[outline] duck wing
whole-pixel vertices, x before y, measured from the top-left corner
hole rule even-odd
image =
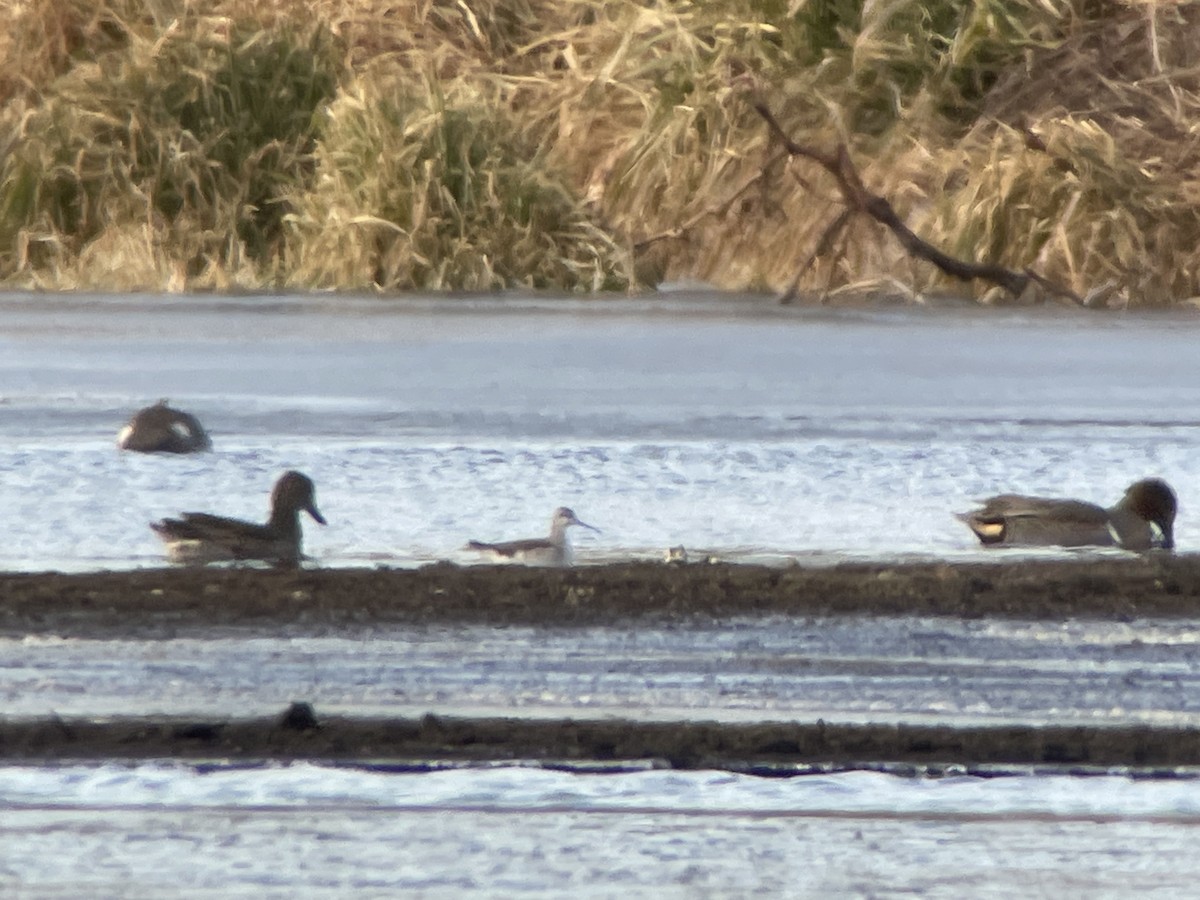
[[[178,518],[169,518],[150,525],[156,532],[165,537],[176,540],[210,541],[223,543],[243,541],[270,540],[275,536],[266,526],[250,522],[204,513],[185,512]]]
[[[981,502],[981,509],[967,514],[984,520],[1003,518],[1049,518],[1057,521],[1092,524],[1104,524],[1108,519],[1108,511],[1097,505],[1085,501],[1008,494],[995,496]]]
[[[1086,546],[1112,546],[1116,541],[1108,511],[1094,504],[1076,500],[1015,495],[1000,495],[982,501],[981,508],[959,516],[985,545]]]

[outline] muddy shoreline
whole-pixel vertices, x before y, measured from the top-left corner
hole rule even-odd
[[[1135,767],[1147,776],[1168,777],[1178,768],[1200,766],[1200,731],[1193,729],[1153,729],[1146,727],[1025,726],[951,727],[897,724],[646,722],[623,720],[532,720],[516,718],[458,718],[429,715],[416,719],[313,717],[299,722],[291,710],[275,718],[232,720],[160,718],[0,720],[0,759],[10,763],[54,763],[95,759],[137,760],[170,759],[198,762],[243,762],[309,760],[351,763],[391,769],[426,769],[448,764],[518,761],[570,765],[650,765],[683,769],[712,768],[768,774],[791,774],[804,771],[904,765],[923,768],[1048,767],[1077,771]]]
[[[160,638],[229,628],[305,634],[429,623],[571,627],[647,621],[702,621],[747,616],[895,615],[1051,619],[1071,618],[1195,617],[1200,614],[1200,557],[1153,554],[1142,557],[1066,560],[1002,559],[994,563],[843,564],[831,567],[773,567],[721,564],[673,565],[643,562],[557,570],[436,564],[416,569],[155,569],[74,574],[44,573],[0,573],[0,635]]]

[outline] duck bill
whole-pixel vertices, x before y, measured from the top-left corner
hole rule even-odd
[[[323,526],[327,524],[326,520],[314,504],[311,504],[304,507],[305,511],[316,521]]]

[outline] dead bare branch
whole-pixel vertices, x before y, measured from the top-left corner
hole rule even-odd
[[[888,228],[911,255],[928,261],[947,274],[964,281],[978,279],[998,285],[1015,297],[1021,296],[1031,281],[1055,296],[1065,297],[1082,306],[1084,301],[1077,294],[1028,269],[1020,272],[996,265],[962,260],[947,254],[918,236],[907,226],[886,199],[869,191],[864,185],[844,143],[839,145],[833,154],[794,142],[786,133],[765,103],[759,100],[753,104],[772,132],[790,155],[809,159],[817,163],[834,177],[848,211],[865,213]],[[794,298],[797,285],[793,284],[783,296],[789,300]],[[833,224],[844,226],[840,219]]]

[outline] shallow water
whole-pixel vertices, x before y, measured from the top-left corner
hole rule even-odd
[[[339,299],[0,299],[0,508],[21,525],[0,547],[0,567],[23,570],[113,568],[160,564],[163,555],[146,522],[189,508],[262,519],[271,482],[286,467],[312,474],[329,528],[307,523],[306,549],[323,566],[470,559],[465,540],[543,535],[554,506],[569,505],[603,533],[573,530],[582,561],[659,555],[675,544],[739,559],[978,555],[972,536],[951,516],[976,498],[1004,490],[1075,495],[1111,504],[1131,481],[1153,473],[1167,478],[1181,494],[1180,548],[1194,546],[1188,515],[1200,498],[1200,359],[1194,352],[1191,319],[1175,316],[1120,317],[1073,312],[812,311],[779,308],[765,298],[680,296],[660,301],[386,301]],[[163,396],[196,413],[213,433],[215,452],[182,459],[117,453],[114,435],[130,412]]]
[[[1125,777],[903,778],[869,771],[768,780],[729,773],[650,771],[601,776],[509,767],[404,774],[297,765],[259,769],[196,769],[175,765],[0,769],[0,889],[13,896],[424,896],[628,896],[711,897],[749,895],[838,897],[1188,896],[1200,871],[1191,848],[1200,818],[1200,780],[1141,782]]]
[[[256,634],[151,641],[89,640],[36,637],[0,640],[0,707],[12,716],[158,714],[205,716],[275,716],[292,700],[307,700],[322,714],[420,716],[431,709],[443,715],[600,718],[608,716],[653,720],[895,722],[971,725],[1046,724],[1200,726],[1200,623],[1192,621],[1070,622],[853,617],[825,619],[755,618],[704,626],[560,628],[440,627],[366,630],[352,635],[289,638]]]
[[[1196,549],[1191,511],[1200,507],[1200,372],[1190,315],[1103,316],[1073,311],[784,310],[764,298],[679,294],[643,301],[484,299],[382,301],[347,298],[0,298],[0,505],[10,526],[0,547],[0,568],[80,570],[161,565],[161,550],[145,523],[190,508],[260,519],[272,480],[289,466],[312,474],[329,528],[306,525],[306,547],[318,565],[413,565],[438,558],[466,562],[465,539],[538,535],[560,503],[603,530],[575,536],[582,561],[657,556],[674,544],[728,558],[822,564],[855,557],[1011,558],[981,552],[952,514],[977,497],[1006,490],[1075,495],[1109,504],[1132,480],[1156,473],[1180,492],[1179,548]],[[0,893],[17,897],[621,895],[964,896],[1186,896],[1196,885],[1197,781],[1051,777],[910,779],[865,772],[770,781],[723,773],[638,772],[600,775],[513,768],[406,774],[311,766],[217,770],[150,764],[0,768]],[[45,636],[0,641],[0,714],[271,713],[299,698],[323,710],[783,720],[1197,724],[1198,622],[1064,623],[764,619],[680,629],[408,629],[315,638],[233,633],[170,642],[68,641]],[[181,459],[118,454],[112,441],[130,412],[162,396],[196,413],[214,434],[215,452]]]

